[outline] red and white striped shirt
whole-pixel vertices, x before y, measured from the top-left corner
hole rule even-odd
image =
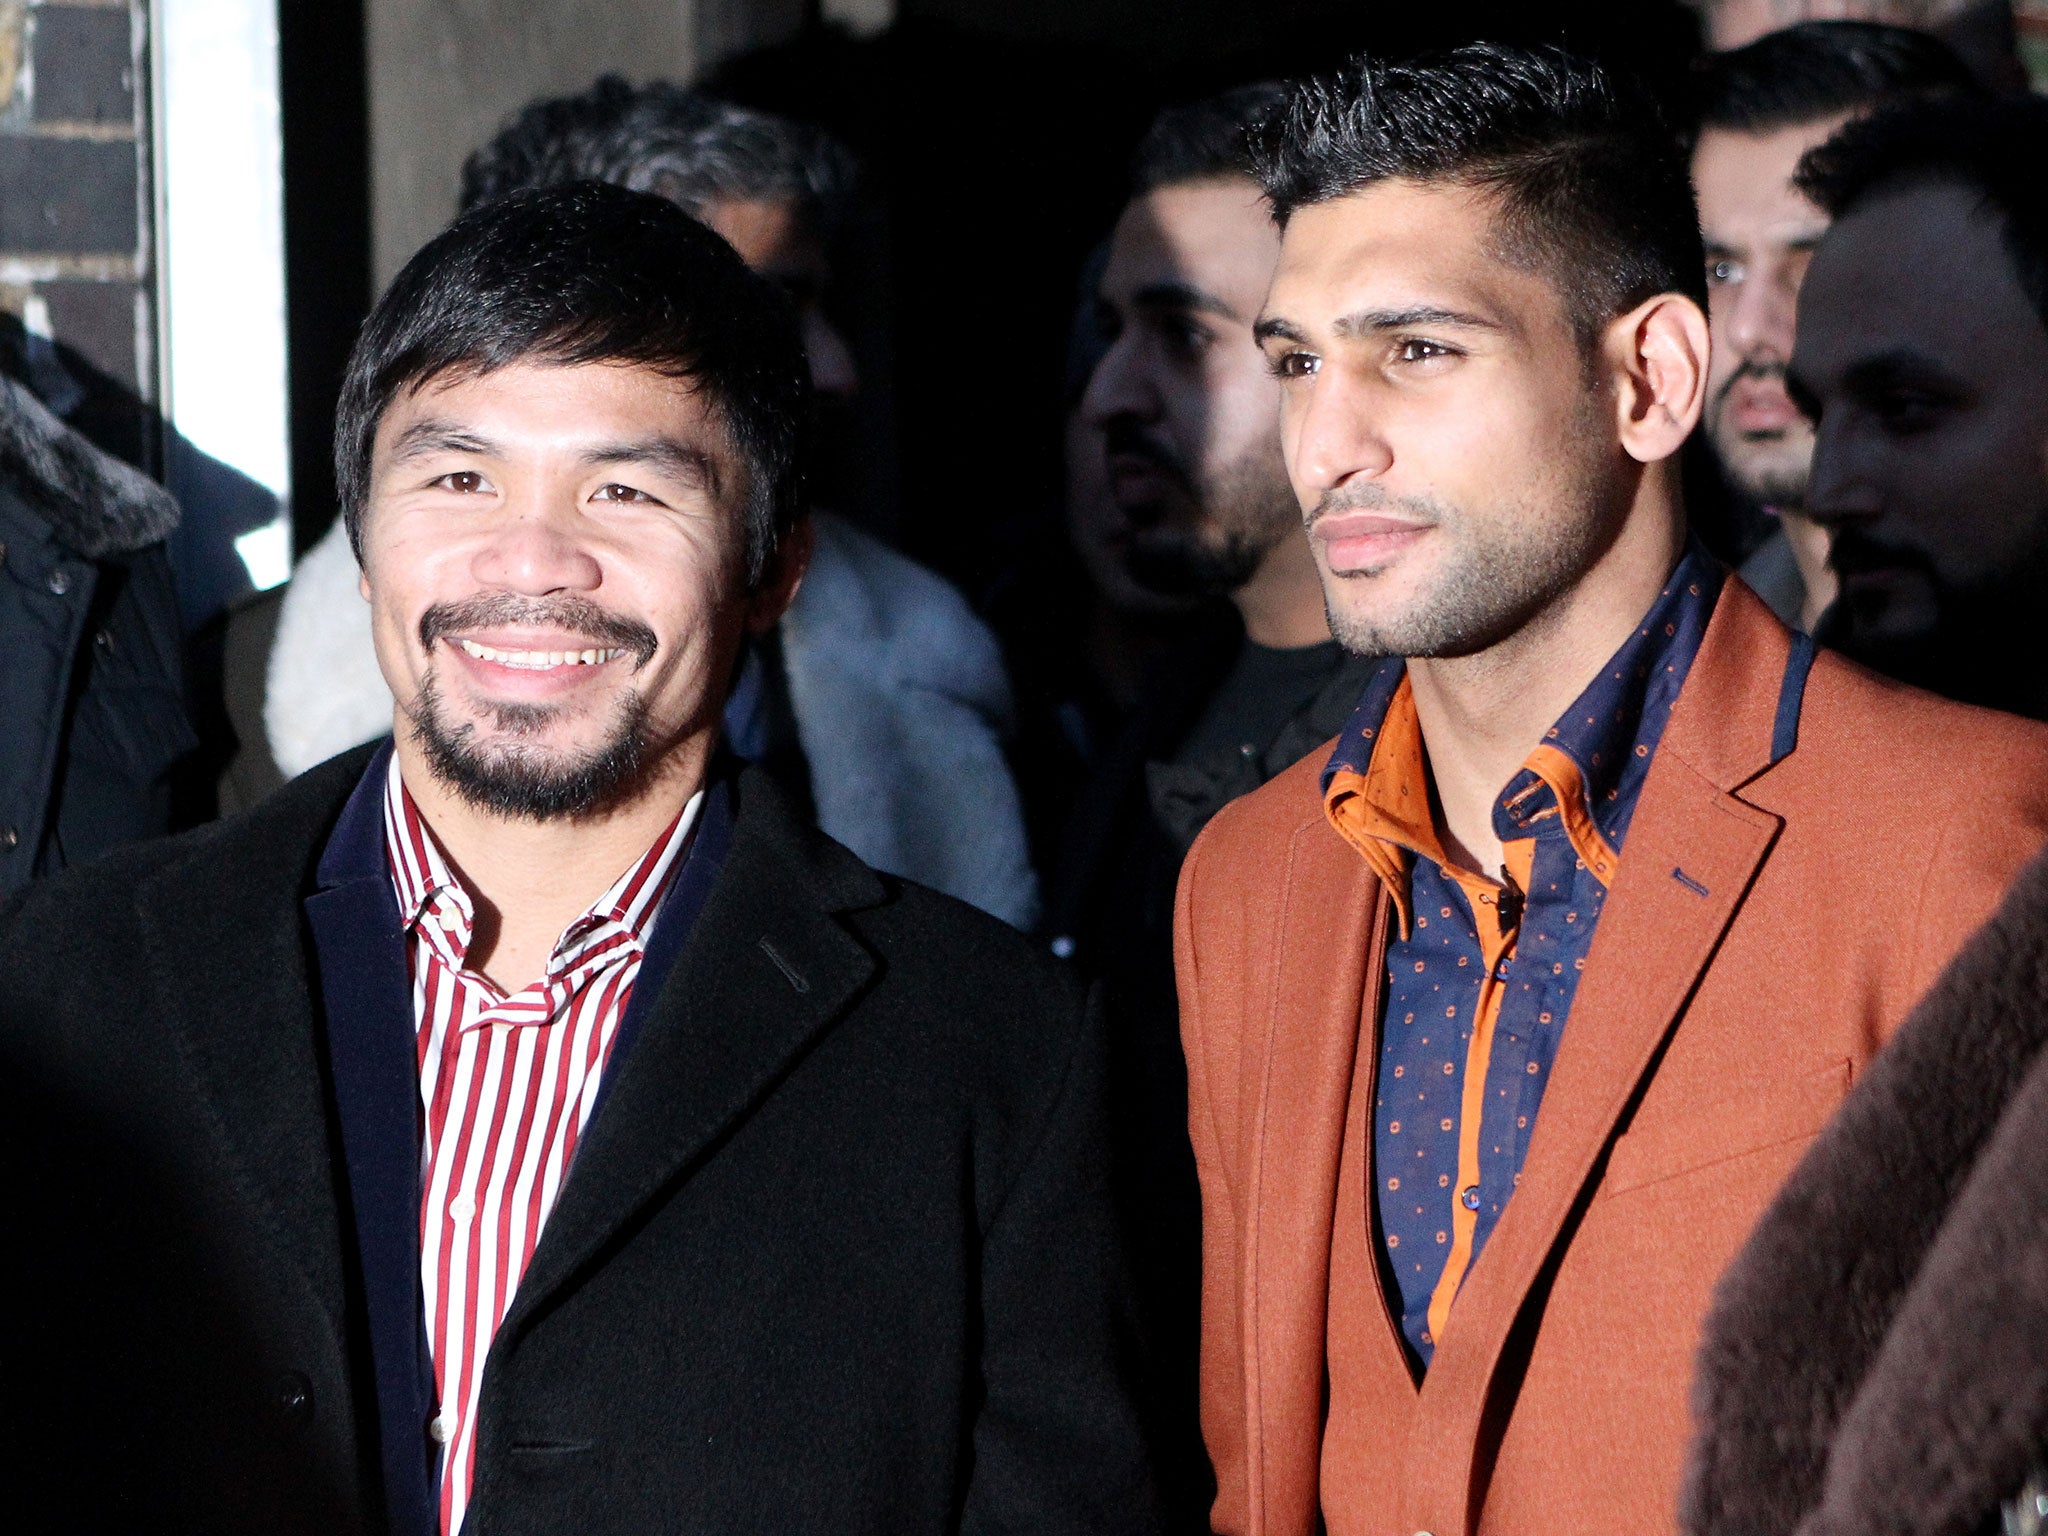
[[[421,1268],[426,1328],[434,1362],[438,1411],[426,1431],[441,1446],[440,1529],[447,1536],[460,1529],[474,1473],[475,1415],[485,1359],[567,1175],[643,959],[645,935],[679,864],[703,797],[694,796],[664,834],[583,914],[565,928],[541,977],[511,997],[465,965],[475,910],[405,789],[394,756],[384,797],[387,851],[407,941],[417,1035],[417,1061],[424,1122],[422,1151]]]

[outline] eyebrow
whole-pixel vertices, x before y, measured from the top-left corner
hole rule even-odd
[[[690,444],[664,436],[595,445],[581,453],[582,462],[589,467],[648,466],[694,485],[717,489],[719,478],[714,456]],[[391,462],[401,465],[447,451],[482,457],[502,457],[507,449],[497,440],[443,420],[427,418],[408,426],[393,443]]]
[[[1439,327],[1502,332],[1507,328],[1499,322],[1477,314],[1430,305],[1416,305],[1398,309],[1358,311],[1341,317],[1331,325],[1332,334],[1349,339],[1420,327]],[[1280,339],[1305,344],[1307,339],[1298,327],[1283,318],[1268,316],[1259,319],[1254,326],[1254,338],[1262,344],[1270,339]]]
[[[491,439],[441,419],[427,418],[414,423],[403,430],[392,445],[391,461],[401,464],[443,452],[469,453],[481,456],[497,456],[501,451],[499,445]]]
[[[1145,285],[1135,292],[1131,301],[1134,306],[1161,309],[1186,310],[1211,313],[1232,321],[1240,318],[1236,311],[1220,297],[1187,283],[1170,281]]]
[[[719,483],[716,463],[712,455],[694,446],[670,437],[657,437],[600,445],[587,450],[582,455],[583,462],[594,467],[627,466],[648,466],[691,484],[715,489]]]
[[[1844,386],[1855,393],[1868,395],[1902,383],[1956,394],[1965,387],[1936,361],[1911,348],[1894,348],[1855,360],[1843,373]]]

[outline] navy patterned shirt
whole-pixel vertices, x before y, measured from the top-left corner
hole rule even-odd
[[[1718,596],[1723,571],[1695,542],[1636,632],[1549,731],[1495,801],[1494,824],[1508,862],[1498,881],[1459,868],[1447,857],[1432,811],[1426,760],[1404,662],[1392,658],[1376,671],[1323,776],[1326,805],[1332,824],[1373,864],[1394,900],[1400,922],[1387,947],[1374,1122],[1374,1180],[1386,1266],[1401,1308],[1402,1332],[1419,1363],[1427,1366],[1456,1294],[1515,1188],[1576,989],[1642,784]]]

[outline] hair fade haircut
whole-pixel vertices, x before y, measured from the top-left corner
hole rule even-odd
[[[748,270],[728,244],[664,198],[585,181],[512,195],[464,215],[408,261],[365,323],[349,360],[338,407],[335,448],[340,506],[359,559],[377,426],[395,398],[441,379],[482,375],[519,362],[563,366],[604,363],[643,367],[692,384],[709,403],[745,470],[745,549],[749,584],[757,583],[803,506],[802,451],[810,400],[809,374],[795,316],[781,290]]]
[[[1794,179],[1801,190],[1833,219],[1839,219],[1873,196],[1917,185],[1954,185],[1975,196],[1983,211],[1997,220],[2013,274],[2044,327],[2048,327],[2048,179],[2048,102],[2035,96],[2006,99],[1953,95],[1908,99],[1850,123],[1804,157]]]
[[[1704,254],[1684,150],[1646,89],[1560,48],[1477,43],[1399,63],[1362,54],[1337,71],[1300,82],[1253,136],[1255,170],[1283,227],[1294,212],[1394,180],[1473,189],[1497,201],[1496,241],[1503,260],[1553,277],[1572,326],[1586,345],[1613,319],[1660,293],[1679,293],[1706,307]]]
[[[661,196],[695,214],[720,201],[798,202],[828,233],[841,222],[853,199],[857,174],[851,154],[823,129],[741,106],[662,80],[636,88],[617,75],[605,75],[579,94],[536,101],[508,118],[494,139],[470,156],[463,168],[460,205],[464,211],[518,191],[582,180],[602,181]]]
[[[1698,126],[1754,135],[1869,110],[1902,93],[1941,90],[1974,93],[1978,88],[1966,65],[1948,46],[1924,32],[1868,22],[1833,20],[1801,23],[1767,35],[1741,48],[1704,57],[1695,68],[1696,119]]]
[[[1153,121],[1134,154],[1131,171],[1131,196],[1138,197],[1162,187],[1233,177],[1252,178],[1250,133],[1286,99],[1286,89],[1276,82],[1263,82],[1235,88],[1201,100],[1163,110]]]

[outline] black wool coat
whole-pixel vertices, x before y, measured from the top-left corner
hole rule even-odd
[[[611,1080],[486,1367],[469,1533],[1152,1531],[1157,1497],[1128,1387],[1127,1302],[1107,1180],[1101,1031],[1077,990],[1023,938],[959,903],[877,875],[802,823],[763,777],[738,780],[730,847],[696,923]],[[331,1536],[412,1529],[406,1510],[387,1508],[363,1264],[327,1049],[322,983],[304,909],[323,845],[366,764],[360,751],[312,772],[244,816],[38,883],[0,917],[0,1471],[14,1530]]]
[[[2002,905],[1913,1012],[1800,1164],[1721,1281],[1704,1333],[1694,1394],[1697,1429],[1681,1500],[1680,1527],[1692,1536],[1966,1536],[1996,1532],[2026,1486],[2028,1514],[2005,1529],[2039,1531],[2048,1504],[2033,1508],[2048,1450],[2048,856],[2019,877]]]

